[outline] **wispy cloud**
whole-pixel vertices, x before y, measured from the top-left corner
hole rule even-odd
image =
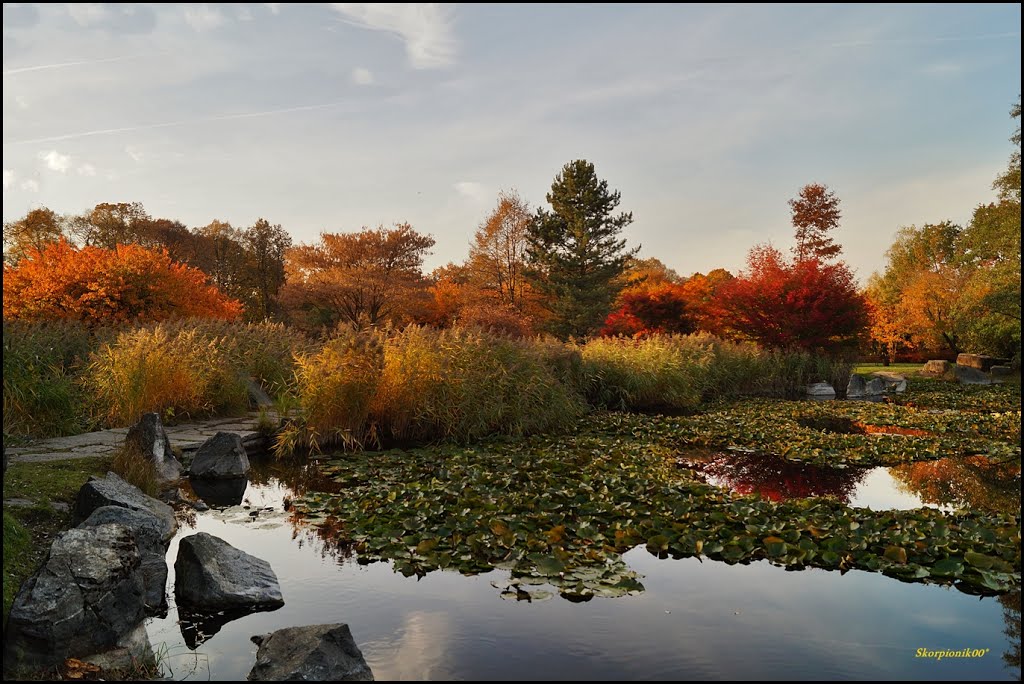
[[[61,173],[65,173],[72,167],[72,161],[70,155],[65,155],[55,150],[51,150],[47,152],[40,152],[37,157],[43,161],[48,169]]]
[[[27,179],[20,184],[20,189],[30,192],[38,192],[40,188],[39,182],[34,179]]]
[[[421,69],[444,67],[454,63],[457,50],[451,8],[433,3],[418,4],[404,3],[333,3],[332,8],[341,15],[346,22],[364,28],[386,32],[398,37],[404,42],[410,62],[414,68]]]
[[[26,96],[22,95],[16,95],[15,98],[15,102],[19,108],[24,110],[29,108],[30,104],[29,100]]]
[[[280,13],[281,3],[264,3],[264,6],[267,7],[272,14],[276,15]]]
[[[69,16],[77,23],[81,26],[86,27],[96,26],[104,22],[108,17],[107,9],[103,3],[68,3],[66,6]]]
[[[200,4],[187,6],[184,11],[184,16],[186,23],[196,31],[202,32],[217,28],[226,22],[226,17],[217,9],[206,4]]]
[[[129,145],[124,148],[125,153],[134,161],[137,163],[143,159],[144,155],[141,149],[135,146]]]
[[[94,165],[89,163],[84,163],[79,165],[77,169],[77,173],[82,176],[93,177],[97,175],[97,171]]]
[[[331,102],[252,112],[204,117],[131,126],[127,126],[93,130],[30,139],[3,141],[4,146],[13,146],[47,143],[128,132],[134,132],[152,130],[205,123],[256,118],[291,113],[312,111],[353,105],[351,99]]]
[[[485,188],[481,183],[473,181],[461,181],[454,184],[453,187],[460,195],[475,201],[483,201],[487,199],[487,194]]]
[[[374,82],[374,78],[372,72],[365,68],[357,67],[352,70],[352,78],[353,82],[359,85],[369,85]]]
[[[15,174],[13,170],[4,168],[3,171],[3,190],[5,191],[9,189],[15,181]]]
[[[137,59],[141,57],[147,57],[151,55],[137,55],[137,54],[98,59],[82,60],[77,60],[30,66],[11,69],[3,71],[3,77],[24,73],[54,69],[82,66]]]

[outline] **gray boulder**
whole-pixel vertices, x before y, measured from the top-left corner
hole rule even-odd
[[[79,525],[80,528],[96,527],[107,524],[120,524],[132,530],[137,544],[141,559],[141,567],[145,588],[145,603],[149,613],[160,613],[166,609],[166,583],[168,572],[166,560],[167,543],[163,538],[164,527],[162,521],[148,511],[134,510],[118,506],[103,506],[93,511],[88,518]]]
[[[255,608],[274,609],[284,604],[278,580],[269,563],[239,550],[221,539],[203,532],[181,539],[175,566],[175,593],[178,606],[202,612],[242,608]]]
[[[1007,365],[995,365],[990,368],[990,374],[993,379],[998,378],[1007,377],[1013,374],[1013,370],[1011,366]]]
[[[76,503],[76,520],[82,521],[89,517],[95,509],[105,506],[118,506],[129,509],[149,513],[155,516],[161,523],[161,536],[164,541],[170,541],[178,527],[172,507],[144,493],[136,487],[126,482],[115,473],[109,472],[104,478],[92,477],[78,492]]]
[[[272,407],[274,402],[255,378],[249,376],[244,378],[244,382],[247,392],[250,406],[254,408],[268,407]]]
[[[921,372],[925,374],[939,376],[943,375],[951,369],[952,365],[949,361],[943,360],[929,360],[924,365]]]
[[[218,432],[200,445],[196,452],[190,468],[190,474],[193,479],[230,479],[245,478],[250,469],[250,464],[240,436],[234,433]]]
[[[958,364],[954,368],[954,373],[956,378],[961,384],[982,385],[986,385],[993,384],[992,379],[984,372],[976,368],[967,366],[962,366]]]
[[[79,659],[100,667],[104,674],[115,674],[126,675],[136,673],[142,668],[152,668],[156,666],[156,658],[144,623],[140,623],[133,630],[121,637],[112,649],[96,654],[85,656]]]
[[[354,641],[347,623],[334,623],[281,629],[266,635],[255,636],[251,639],[259,645],[255,664],[246,679],[254,681],[373,681],[374,677],[360,650]]]
[[[42,568],[22,585],[14,601],[5,630],[3,665],[5,674],[56,666],[69,657],[81,657],[109,651],[145,619],[145,589],[138,548],[132,530],[120,524],[106,524],[95,527],[71,529],[58,535]]]
[[[807,385],[806,392],[808,396],[823,398],[833,398],[836,394],[835,389],[828,383],[821,382]]]
[[[872,374],[872,376],[882,379],[886,386],[886,392],[892,392],[901,393],[906,391],[907,385],[906,377],[894,372],[881,371]]]
[[[864,397],[866,394],[866,382],[862,376],[855,374],[851,374],[846,393],[846,397],[849,399],[854,399]]]
[[[865,396],[878,396],[883,394],[886,392],[887,386],[884,380],[878,377],[873,377],[865,383]]]
[[[145,413],[138,422],[129,429],[125,442],[125,448],[137,451],[154,464],[159,479],[166,481],[180,479],[183,466],[174,458],[170,441],[163,426],[158,413]]]

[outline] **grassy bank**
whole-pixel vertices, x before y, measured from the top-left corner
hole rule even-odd
[[[30,505],[4,505],[3,573],[4,617],[5,623],[15,595],[22,582],[39,568],[47,554],[53,537],[59,532],[71,527],[75,498],[78,491],[91,475],[102,475],[111,468],[111,458],[85,458],[71,460],[36,463],[11,463],[4,476],[3,488],[4,500],[21,499],[29,501]]]

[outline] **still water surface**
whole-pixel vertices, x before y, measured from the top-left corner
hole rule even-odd
[[[1020,679],[1020,594],[998,598],[969,596],[951,588],[903,583],[879,574],[854,571],[844,574],[819,570],[789,571],[761,562],[734,566],[704,559],[660,560],[638,547],[623,557],[642,577],[646,591],[639,595],[574,603],[559,598],[537,603],[506,601],[498,596],[508,573],[496,570],[473,578],[439,570],[419,580],[394,573],[389,564],[359,565],[353,557],[338,557],[310,529],[292,524],[282,507],[301,477],[280,464],[254,462],[254,480],[243,493],[244,505],[198,513],[184,524],[168,549],[169,589],[173,589],[173,563],[180,538],[203,530],[271,563],[280,581],[286,605],[277,611],[251,614],[222,625],[179,621],[172,594],[169,616],[148,622],[153,647],[161,650],[165,673],[176,679],[244,680],[253,663],[256,649],[249,637],[289,626],[347,621],[377,679],[545,680],[550,679]],[[834,473],[778,473],[771,464],[720,457],[715,472],[706,475],[715,484],[775,497],[768,490],[804,491],[825,477],[827,494],[873,509],[964,504],[931,491],[915,491],[913,470],[875,469],[833,479]],[[934,660],[915,656],[918,650],[990,649],[979,658]],[[1012,504],[1012,494],[985,492],[981,493],[998,508]],[[954,493],[977,483],[952,467],[966,482],[945,487]],[[930,482],[941,469],[917,475]],[[761,486],[749,487],[757,472],[762,472]]]

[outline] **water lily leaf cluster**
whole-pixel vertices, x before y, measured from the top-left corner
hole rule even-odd
[[[697,448],[748,450],[775,455],[788,460],[832,467],[889,465],[956,456],[983,454],[1003,460],[1020,457],[1021,411],[962,411],[855,401],[826,402],[762,400],[746,400],[714,408],[696,416],[668,418],[623,413],[591,417],[591,425],[613,435],[627,435],[680,449]]]
[[[639,545],[658,556],[705,557],[732,564],[763,560],[792,569],[812,567],[883,572],[901,580],[953,584],[976,593],[1001,593],[1020,586],[1020,515],[966,511],[947,513],[930,509],[879,512],[849,507],[835,500],[815,498],[776,503],[759,498],[739,496],[698,481],[692,471],[676,466],[674,440],[649,438],[651,433],[677,435],[679,419],[645,417],[637,437],[624,428],[637,424],[623,418],[610,432],[606,413],[602,432],[590,421],[573,435],[537,437],[520,441],[492,441],[474,448],[445,447],[348,454],[323,468],[341,487],[337,494],[311,492],[293,502],[294,510],[320,526],[325,536],[356,547],[360,562],[392,561],[396,570],[410,576],[445,568],[473,575],[497,568],[509,571],[511,581],[501,587],[509,600],[536,600],[531,586],[552,586],[566,599],[585,600],[595,596],[620,596],[644,590],[638,576],[623,561],[620,555]]]

